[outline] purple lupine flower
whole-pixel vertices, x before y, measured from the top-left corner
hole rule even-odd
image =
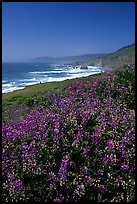
[[[90,155],[90,150],[91,152],[90,147],[86,147],[84,148],[83,149],[83,154],[86,158],[87,157]]]
[[[122,163],[121,162],[121,166],[120,169],[126,171],[130,170],[129,169],[129,163],[130,162],[126,161]]]
[[[59,174],[60,180],[60,184],[63,185],[64,185],[65,181],[67,177],[67,169],[69,166],[69,156],[67,155],[65,155],[61,161],[61,162],[58,174]]]
[[[80,126],[78,126],[78,131],[74,136],[74,141],[75,139],[78,143],[81,139],[82,134],[83,132],[83,128]]]
[[[80,173],[82,176],[86,176],[84,175],[88,174],[88,168],[84,166],[85,167],[81,167]]]
[[[101,194],[101,195],[108,191],[106,187],[102,184],[97,187],[97,192]]]
[[[84,135],[83,135],[86,140],[90,140],[91,138],[91,133],[89,132],[85,132]]]
[[[56,180],[56,174],[55,176],[54,172],[50,172],[52,173],[49,173],[49,185],[53,188],[57,187],[56,186],[57,181]]]
[[[109,94],[111,91],[110,87],[109,89],[105,89],[105,91],[104,89],[105,93]]]
[[[112,151],[113,150],[115,146],[113,141],[111,140],[110,140],[106,143],[110,151]]]
[[[25,191],[25,185],[23,183],[21,179],[17,179],[16,176],[17,175],[11,174],[13,175],[8,174],[8,180],[7,178],[9,187],[10,188],[13,190],[16,189],[19,193],[20,191],[20,193]]]
[[[64,200],[64,195],[63,197],[62,193],[57,193],[56,197],[53,199],[53,202],[63,202]]]
[[[21,179],[18,179],[14,181],[13,184],[16,188],[18,192],[21,192],[25,190],[25,186],[22,181]]]
[[[77,185],[77,187],[83,190],[85,189],[85,187],[82,183],[81,185]]]
[[[94,135],[94,132],[91,136],[91,137],[93,144],[94,144],[98,145],[99,141],[99,138]]]
[[[72,197],[74,202],[76,202],[80,200],[80,195],[78,195],[77,192],[76,194],[74,190],[73,195]]]
[[[83,122],[87,120],[89,116],[89,112],[88,111],[84,111],[82,114],[82,120]]]
[[[118,186],[121,185],[125,184],[125,182],[123,178],[122,178],[120,175],[116,177],[116,180],[115,180]]]
[[[16,122],[14,121],[10,121],[9,117],[5,118],[6,122],[2,126],[3,155],[2,156],[2,174],[4,177],[4,183],[8,182],[11,189],[11,193],[6,195],[8,199],[21,199],[13,193],[16,192],[23,191],[21,180],[17,177],[18,173],[17,163],[22,169],[22,160],[19,158],[22,157],[24,170],[27,175],[28,171],[32,174],[38,170],[41,171],[45,170],[45,174],[48,175],[50,189],[52,194],[55,187],[57,194],[54,201],[64,202],[65,201],[76,201],[80,200],[86,190],[86,186],[96,186],[95,190],[98,191],[98,195],[102,195],[105,191],[101,181],[95,185],[95,177],[92,173],[92,167],[101,178],[102,172],[104,172],[105,168],[111,171],[114,169],[113,167],[119,168],[118,173],[120,177],[124,171],[127,177],[129,173],[133,176],[135,173],[135,164],[134,160],[135,156],[135,146],[134,142],[135,136],[135,130],[134,125],[135,113],[128,110],[128,108],[125,104],[121,105],[120,96],[115,100],[111,98],[111,94],[104,94],[105,90],[107,91],[114,87],[110,82],[114,82],[115,78],[113,74],[106,74],[105,77],[101,80],[95,77],[93,80],[77,82],[70,85],[64,95],[59,98],[56,98],[56,94],[49,94],[49,99],[52,103],[52,105],[44,108],[32,110],[22,119]],[[76,148],[74,146],[71,150],[71,142],[75,144],[79,143],[80,153],[83,153],[86,157],[85,161],[81,160],[81,155],[78,159],[80,166],[74,163],[73,158],[71,162],[64,156],[61,161],[59,169],[57,169],[58,165],[53,159],[55,155],[60,147],[60,143],[55,141],[59,140],[60,136],[63,142],[61,147],[62,151],[62,155],[69,155],[70,151]],[[80,172],[84,183],[80,180],[75,184],[74,189],[69,186],[64,185],[67,178],[67,183],[69,183],[68,170],[72,169],[75,171],[73,175],[77,177],[77,173]],[[83,130],[83,125],[85,121],[89,119],[92,114],[98,115],[97,116],[92,134]],[[121,179],[114,176],[113,181],[109,183],[110,189],[120,184],[125,186],[124,180]],[[92,151],[92,145],[96,146],[96,150],[93,152],[94,158],[93,162],[88,156],[89,152],[85,143],[85,139],[91,145],[90,147]],[[63,185],[56,189],[56,176],[52,169],[59,172],[60,185]],[[68,188],[72,194],[71,196],[67,195],[64,196],[60,190]],[[119,93],[124,91],[127,92],[127,90],[119,84]],[[99,161],[104,161],[102,169],[100,167],[96,169]],[[12,178],[8,178],[8,174],[10,172],[14,174]],[[25,143],[28,135],[31,139],[31,142],[29,141]],[[98,97],[97,93],[98,89],[102,92]],[[43,157],[45,156],[44,160],[39,162],[39,158]],[[54,141],[50,142],[50,137],[54,137]],[[109,174],[107,179],[111,179],[109,171]],[[89,177],[90,171],[93,178]],[[48,155],[48,159],[46,162],[45,160]],[[88,166],[89,170],[84,167]],[[28,195],[26,194],[24,200]]]
[[[95,165],[95,161],[94,162],[93,160],[92,165]]]
[[[84,181],[90,185],[92,185],[93,179],[89,176],[85,176],[84,180],[86,180]]]

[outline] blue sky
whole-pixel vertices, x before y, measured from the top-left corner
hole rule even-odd
[[[60,2],[2,2],[2,56],[3,60],[9,60],[29,59],[42,56],[53,56],[51,57],[69,56],[86,54],[105,53],[110,53],[124,46],[131,44],[135,42],[135,3],[131,2]]]

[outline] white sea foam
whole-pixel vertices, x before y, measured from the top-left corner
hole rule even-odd
[[[63,69],[59,68],[57,68],[53,70],[63,71]]]
[[[58,73],[56,74],[61,73],[70,73],[68,72],[72,73],[85,72],[85,69],[76,68],[76,69],[60,70],[62,71],[57,70],[45,71],[38,71],[30,72],[28,73],[35,74],[45,74],[56,73],[54,74]]]
[[[82,73],[76,74],[72,74],[68,73],[66,77],[54,78],[56,77],[50,77],[45,80],[42,81],[42,83],[49,82],[59,81],[63,81],[69,79],[78,78],[83,76],[87,76],[91,75],[91,73],[84,73],[80,74]],[[100,73],[100,71],[96,71],[92,72],[92,74],[96,74]]]
[[[23,82],[24,80],[24,82],[29,81],[34,81],[38,80],[34,77],[35,78],[27,79],[21,79],[17,81]]]
[[[48,82],[61,81],[63,81],[67,79],[72,79],[74,77],[72,76],[68,77],[62,77],[60,78],[50,77],[45,81]],[[45,82],[44,80],[43,82]]]
[[[36,71],[32,72],[28,72],[31,74],[44,74],[49,72],[46,71]]]
[[[2,83],[7,83],[9,81],[3,80],[2,79]]]
[[[29,82],[19,83],[18,87],[25,87],[26,86],[35,84],[40,82],[41,81],[37,81],[35,82]]]
[[[15,91],[16,90],[23,89],[25,87],[10,87],[12,88],[7,88],[3,90],[2,89],[2,93],[6,93]]]
[[[39,83],[40,82],[29,82],[31,83],[27,82],[29,83],[18,83],[20,84],[16,86],[11,84],[12,83],[4,84],[2,86],[2,93],[6,93],[15,91],[16,90],[23,89],[27,86],[32,85]]]
[[[25,86],[33,85],[41,82],[39,81],[35,82],[32,82],[28,83],[27,82]]]
[[[10,87],[14,86],[10,83],[6,83],[8,84],[2,84],[2,88],[6,87]]]
[[[47,74],[54,73],[58,73],[69,72],[65,70],[59,70],[61,71],[56,70],[52,70],[50,71],[38,71],[30,72],[28,73],[35,74]]]

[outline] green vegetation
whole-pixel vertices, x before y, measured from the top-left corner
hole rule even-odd
[[[98,65],[102,65],[104,68],[105,69],[113,69],[120,68],[125,65],[128,64],[134,64],[135,62],[135,44],[131,44],[133,45],[126,46],[120,49],[113,53],[105,55],[106,56],[101,56],[97,57],[97,56],[93,59],[89,59],[89,58],[78,61],[73,63],[74,65],[79,64],[83,65],[84,64]]]
[[[60,82],[42,84],[41,89],[37,87],[41,85],[31,86],[23,90],[16,91],[12,94],[2,94],[8,99],[8,103],[15,105],[17,101],[22,103],[7,112],[2,124],[2,202],[53,202],[75,202],[79,201],[112,202],[135,202],[135,103],[135,67],[130,65],[111,72],[106,72],[97,76],[92,76]],[[18,95],[23,92],[23,95]]]
[[[122,67],[122,66],[126,64],[133,63],[135,62],[135,44],[133,44],[122,48],[115,52],[109,55],[102,58],[102,66],[106,66],[112,68]]]
[[[122,98],[121,102],[124,103],[126,103],[130,110],[134,109],[135,111],[135,68],[134,66],[130,67],[128,66],[124,66],[120,69],[116,69],[115,74],[116,72],[116,78],[115,85],[113,91],[114,95],[117,96],[120,94],[120,92],[119,92],[117,87],[119,87],[122,83],[123,93],[121,93],[121,97]]]
[[[125,55],[126,56],[131,57],[135,56],[135,44],[131,44],[133,45],[129,45],[122,48],[118,50],[112,54],[113,56],[118,57],[121,55]]]

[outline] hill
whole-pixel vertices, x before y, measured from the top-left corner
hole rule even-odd
[[[105,68],[110,68],[112,69],[120,67],[124,65],[125,64],[131,64],[129,63],[134,64],[135,62],[135,44],[131,44],[133,45],[129,45],[124,47],[120,49],[115,52],[103,57],[99,58],[95,59],[97,60],[92,61],[92,63],[97,64],[101,62],[102,66]]]
[[[90,61],[97,58],[106,56],[108,54],[86,54],[84,55],[74,56],[58,57],[50,57],[44,56],[46,57],[38,57],[32,60],[35,62],[39,62],[54,63],[77,63],[85,61]]]
[[[74,62],[73,65],[79,64],[83,66],[91,65],[96,66],[102,66],[105,70],[109,69],[113,69],[121,67],[124,65],[129,64],[134,64],[135,62],[135,44],[132,44],[121,48],[113,53],[108,54],[104,56],[100,56],[93,59],[87,59],[82,61],[82,58],[81,61]]]

